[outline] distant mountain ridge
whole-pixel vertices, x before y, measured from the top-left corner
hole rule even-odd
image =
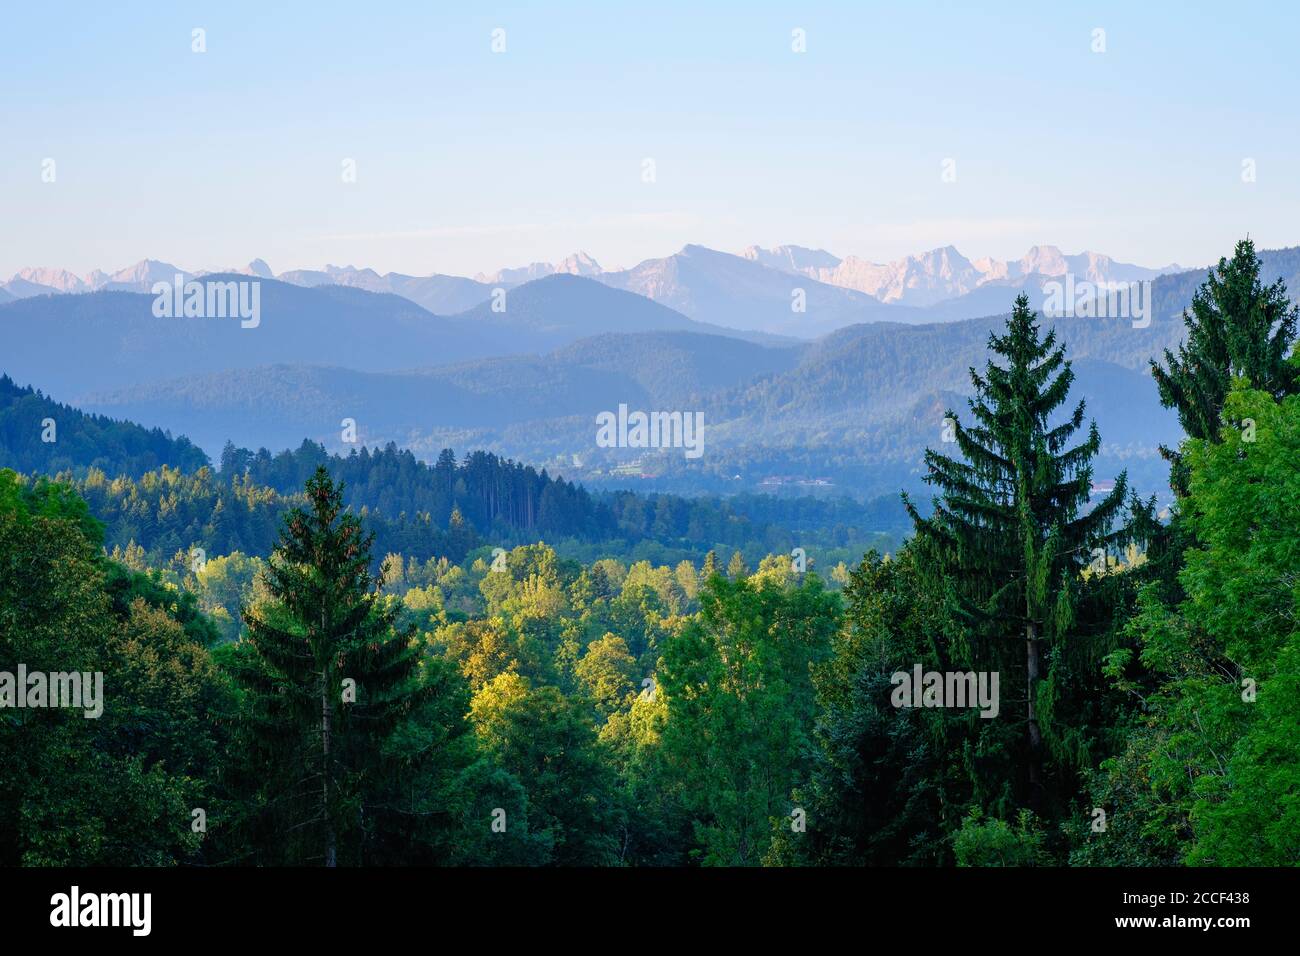
[[[689,244],[679,252],[666,258],[648,260],[628,270],[601,273],[596,281],[650,298],[693,318],[721,326],[810,339],[850,324],[872,321],[918,321],[922,318],[904,307],[883,304],[871,296],[772,268],[758,261]]]
[[[504,291],[499,313],[490,302],[453,315],[435,314],[398,295],[339,285],[299,286],[275,280],[259,279],[260,320],[256,328],[245,328],[235,319],[155,316],[153,296],[131,292],[104,291],[75,295],[34,296],[0,305],[0,371],[75,399],[89,392],[172,378],[279,364],[335,366],[362,371],[389,371],[499,356],[546,352],[599,332],[687,331],[763,340],[763,336],[699,323],[658,303],[574,275],[555,275]],[[214,282],[240,279],[236,274],[213,274]]]
[[[1179,265],[1151,268],[1118,262],[1107,255],[1086,251],[1077,255],[1067,255],[1054,245],[1034,246],[1018,260],[999,261],[988,257],[970,260],[950,245],[885,263],[875,263],[852,256],[839,260],[824,251],[786,245],[768,250],[750,246],[745,256],[770,267],[812,278],[829,284],[864,292],[883,302],[922,307],[964,296],[989,283],[1016,287],[1035,277],[1060,277],[1071,273],[1078,281],[1101,282],[1130,282],[1152,279],[1161,274],[1183,271]]]
[[[594,415],[619,408],[700,410],[705,416],[709,454],[692,473],[670,453],[652,455],[643,470],[667,473],[695,490],[717,490],[738,474],[750,491],[776,474],[818,476],[869,496],[912,483],[920,451],[938,441],[944,409],[965,410],[969,368],[983,365],[988,335],[1002,320],[992,317],[942,324],[867,323],[839,330],[812,343],[773,348],[695,332],[640,332],[587,337],[543,356],[494,357],[406,372],[368,372],[283,365],[189,378],[89,395],[85,407],[183,431],[211,452],[230,437],[277,448],[305,436],[341,451],[338,424],[342,417],[353,417],[366,443],[396,442],[426,457],[449,445],[480,447],[547,467],[590,485],[608,484],[638,453],[594,446]],[[1044,319],[1061,332],[1079,377],[1075,395],[1086,398],[1102,429],[1106,468],[1141,467],[1139,486],[1154,490],[1166,469],[1155,447],[1177,437],[1177,422],[1159,403],[1145,360],[1178,343],[1183,335],[1181,321],[1167,315],[1140,330],[1124,319]]]
[[[738,266],[729,260],[740,259],[783,275],[795,275],[854,293],[862,293],[880,303],[918,307],[954,300],[989,284],[1032,285],[1032,277],[1072,275],[1092,282],[1140,280],[1179,270],[1177,265],[1154,269],[1117,262],[1107,255],[1089,252],[1066,256],[1055,245],[1034,246],[1020,260],[968,259],[950,245],[882,264],[851,256],[842,259],[824,250],[788,245],[765,249],[751,245],[738,256],[689,244],[675,255],[644,261],[629,269],[606,270],[586,252],[578,251],[557,263],[541,262],[468,277],[438,273],[416,276],[349,266],[291,270],[277,276],[263,259],[254,259],[246,266],[215,271],[273,279],[308,287],[330,284],[400,295],[433,312],[445,315],[464,311],[486,300],[495,288],[511,288],[559,273],[587,277],[652,298],[691,316],[724,325],[735,325],[715,307],[710,314],[693,315],[690,309],[707,307],[695,301],[707,297],[697,289],[679,289],[670,276],[682,258],[692,259],[690,267],[712,269],[711,283],[724,286],[735,281]],[[211,272],[189,272],[164,261],[146,259],[110,274],[97,269],[82,278],[62,268],[28,266],[0,285],[0,302],[37,295],[85,293],[103,290],[149,292],[155,281],[171,281],[176,274],[202,276]],[[763,331],[808,336],[805,329],[817,324],[814,335],[828,330],[824,323],[808,322],[802,332],[795,323],[770,323]],[[852,301],[819,294],[839,314]],[[714,257],[712,263],[703,263],[705,255]]]
[[[150,296],[112,292],[33,298],[0,306],[0,329],[7,346],[0,362],[23,381],[36,381],[88,409],[187,434],[212,454],[226,441],[285,448],[309,437],[341,452],[340,421],[354,418],[363,443],[393,441],[425,457],[445,447],[478,447],[541,465],[590,485],[692,491],[752,490],[769,482],[820,481],[867,496],[916,482],[920,451],[937,440],[944,410],[963,413],[970,366],[983,366],[989,332],[999,327],[1017,289],[989,283],[965,297],[985,297],[983,317],[944,321],[879,321],[850,324],[808,341],[758,345],[736,330],[706,325],[646,297],[573,274],[555,274],[504,291],[504,313],[484,302],[454,316],[435,315],[394,294],[329,284],[308,288],[264,279],[262,325],[255,331],[214,320],[159,320],[149,315]],[[1136,487],[1156,491],[1168,473],[1155,445],[1177,439],[1176,421],[1160,404],[1145,364],[1185,335],[1180,316],[1205,273],[1193,271],[1153,279],[1151,322],[1143,327],[1126,318],[1043,318],[1062,335],[1078,374],[1077,395],[1087,398],[1102,430],[1104,472],[1131,466]],[[675,456],[597,447],[592,436],[596,413],[628,408],[700,411],[705,414],[708,453],[694,466]],[[774,274],[784,283],[807,281],[739,256],[711,269],[715,253],[690,249],[669,266],[673,294],[709,289],[710,278],[734,268],[743,304],[785,292],[767,285]],[[1262,252],[1263,280],[1300,288],[1300,248]],[[885,315],[927,316],[946,304],[915,310],[876,303]],[[706,267],[693,276],[694,258]]]
[[[26,298],[39,295],[74,294],[101,291],[126,291],[149,292],[155,282],[161,281],[172,282],[177,273],[188,277],[190,273],[171,264],[157,260],[145,259],[111,274],[96,269],[82,278],[65,269],[42,267],[23,268],[6,283],[0,283],[0,291],[6,291],[14,298]]]
[[[175,278],[175,266],[154,259],[99,279],[99,292],[37,294],[0,304],[0,372],[38,385],[84,409],[186,434],[212,454],[226,442],[291,448],[307,437],[346,454],[340,423],[353,418],[363,443],[394,442],[424,457],[448,447],[475,447],[531,462],[592,486],[687,492],[746,491],[785,483],[871,496],[918,483],[922,449],[937,442],[945,410],[963,414],[969,367],[982,367],[989,339],[1022,289],[1041,312],[1043,285],[1059,268],[1080,269],[1079,277],[1125,274],[1099,257],[1072,258],[1044,246],[999,270],[944,250],[926,268],[945,281],[999,273],[961,296],[916,307],[888,303],[790,270],[832,268],[830,252],[789,247],[736,256],[690,245],[673,256],[591,276],[559,271],[523,283],[482,287],[468,278],[474,303],[455,312],[433,313],[395,290],[403,283],[435,281],[339,267],[284,282],[261,259],[210,280],[259,279],[262,316],[255,330],[232,320],[154,316],[154,296],[107,288]],[[1146,362],[1183,340],[1181,316],[1206,270],[1192,270],[1151,279],[1150,323],[1123,318],[1043,318],[1061,332],[1078,375],[1076,394],[1087,399],[1102,431],[1101,477],[1128,466],[1137,489],[1159,491],[1168,474],[1155,445],[1177,439],[1177,422],[1160,405]],[[704,413],[707,451],[702,459],[595,443],[594,416],[620,407]],[[1261,251],[1261,281],[1300,290],[1300,248]],[[74,276],[32,269],[20,281],[39,288],[75,287]],[[30,445],[31,413],[18,436]],[[755,329],[783,330],[797,336],[781,338]]]
[[[341,417],[353,417],[364,443],[394,442],[436,454],[438,441],[539,421],[577,417],[584,419],[621,401],[652,408],[672,408],[703,400],[706,395],[793,368],[804,347],[770,348],[726,337],[689,332],[607,333],[585,338],[544,355],[499,356],[422,369],[388,372],[359,372],[343,368],[280,364],[176,379],[88,395],[82,405],[143,422],[165,422],[215,454],[228,438],[268,447],[288,447],[307,437],[337,449]]]
[[[533,263],[526,267],[510,269],[502,269],[490,275],[481,273],[475,276],[475,281],[488,286],[511,286],[557,274],[565,274],[589,277],[600,275],[603,271],[600,265],[588,254],[580,251],[555,264],[540,262]]]
[[[362,289],[366,291],[399,295],[436,314],[451,314],[468,310],[491,296],[492,286],[468,278],[437,274],[421,277],[390,273],[381,276],[373,270],[344,267],[326,266],[324,270],[296,270],[284,273],[278,277],[280,281],[309,288],[324,285],[336,285]]]

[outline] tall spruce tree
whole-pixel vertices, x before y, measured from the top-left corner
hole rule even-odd
[[[1111,493],[1089,510],[1093,460],[1101,444],[1094,421],[1082,443],[1069,447],[1085,416],[1082,399],[1067,418],[1052,414],[1066,401],[1074,375],[1053,330],[1043,339],[1026,295],[1019,295],[1003,335],[990,334],[989,349],[1006,364],[989,361],[984,376],[970,369],[975,395],[968,403],[975,423],[965,428],[949,410],[963,461],[927,449],[927,481],[941,490],[932,515],[925,519],[903,495],[930,569],[945,577],[955,617],[971,641],[969,659],[1012,671],[1001,673],[1001,696],[1023,700],[1026,773],[1031,806],[1042,801],[1043,732],[1038,696],[1045,669],[1064,662],[1075,622],[1080,582],[1096,548],[1104,548],[1112,538],[1111,528],[1124,500],[1127,476],[1120,474]]]
[[[371,575],[373,535],[365,534],[357,516],[343,511],[342,491],[322,465],[306,483],[306,506],[289,512],[264,580],[271,600],[243,609],[250,634],[241,672],[247,687],[249,767],[258,774],[255,830],[265,846],[280,847],[271,862],[364,862],[365,836],[375,828],[368,798],[390,782],[392,768],[384,766],[384,743],[429,689],[417,689],[418,650],[411,643],[412,633],[395,628],[396,609],[381,599],[382,578]]]
[[[1222,259],[1194,294],[1190,311],[1182,314],[1188,337],[1175,354],[1165,349],[1165,368],[1152,358],[1150,364],[1164,408],[1175,408],[1186,435],[1192,438],[1217,440],[1221,413],[1234,376],[1245,376],[1253,387],[1279,399],[1300,389],[1300,370],[1288,360],[1294,344],[1300,310],[1291,304],[1282,278],[1265,287],[1260,279],[1261,263],[1251,239],[1238,241],[1232,259]],[[1162,446],[1162,455],[1171,462],[1174,488],[1181,494],[1186,494],[1186,476],[1179,452]]]

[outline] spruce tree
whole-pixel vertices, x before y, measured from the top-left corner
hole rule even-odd
[[[718,559],[715,551],[710,550],[706,553],[703,565],[701,575],[702,582],[706,582],[715,575],[720,573]]]
[[[242,675],[247,686],[249,767],[264,776],[257,782],[258,838],[280,848],[282,862],[322,861],[326,866],[363,861],[365,836],[376,828],[369,799],[393,769],[385,765],[383,744],[426,692],[415,689],[419,652],[411,643],[412,631],[395,628],[396,608],[381,598],[382,576],[371,575],[373,535],[364,533],[358,517],[343,510],[342,491],[322,465],[306,483],[306,505],[288,513],[264,580],[271,600],[243,610],[249,633]]]
[[[1067,417],[1052,415],[1067,399],[1074,375],[1053,330],[1043,339],[1026,294],[1019,295],[1003,335],[990,334],[989,349],[1003,364],[990,360],[984,376],[970,369],[975,395],[968,401],[974,422],[967,428],[949,411],[964,461],[927,449],[927,482],[941,490],[932,515],[925,519],[903,495],[931,570],[944,577],[957,621],[972,640],[969,658],[1011,671],[1001,673],[1001,696],[1024,701],[1024,741],[1030,804],[1042,803],[1043,734],[1038,696],[1048,669],[1065,662],[1076,614],[1079,584],[1095,550],[1112,540],[1111,527],[1123,503],[1127,478],[1121,473],[1112,491],[1089,511],[1093,459],[1101,444],[1094,421],[1081,444],[1069,446],[1084,420],[1085,403],[1081,400]]]
[[[1187,437],[1216,441],[1218,436],[1221,413],[1234,376],[1245,376],[1253,387],[1279,399],[1298,391],[1300,370],[1288,361],[1296,336],[1299,309],[1291,305],[1282,279],[1266,287],[1260,280],[1261,263],[1250,238],[1238,242],[1231,260],[1222,259],[1194,294],[1190,312],[1182,313],[1188,336],[1175,354],[1165,349],[1165,368],[1152,358],[1150,364],[1164,408],[1175,408]],[[1186,494],[1186,476],[1179,452],[1162,446],[1161,453],[1172,465],[1174,490]]]
[[[735,550],[728,564],[727,573],[728,578],[733,581],[738,581],[743,579],[748,576],[748,569],[742,553],[738,550]]]

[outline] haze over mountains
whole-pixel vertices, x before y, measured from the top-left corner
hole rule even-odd
[[[544,352],[597,332],[691,331],[709,335],[719,331],[647,299],[572,276],[550,276],[510,291],[511,308],[499,313],[486,304],[453,316],[434,315],[400,296],[335,285],[300,287],[276,280],[260,280],[261,319],[256,328],[242,328],[238,318],[155,317],[153,296],[136,292],[103,291],[79,295],[33,296],[0,306],[0,331],[4,338],[3,369],[19,380],[65,396],[168,378],[279,363],[344,366],[363,371],[392,370],[508,354]],[[213,274],[214,282],[240,278],[233,274]],[[740,337],[759,337],[741,332],[729,332]]]
[[[647,260],[629,269],[607,270],[583,251],[554,264],[538,263],[475,276],[381,274],[372,269],[328,265],[320,270],[293,270],[277,275],[259,258],[244,267],[219,270],[310,287],[333,285],[399,295],[436,314],[459,314],[488,300],[496,289],[508,289],[557,274],[579,276],[646,297],[697,320],[744,331],[809,338],[862,321],[918,322],[970,317],[999,310],[1008,290],[1026,288],[1038,302],[1043,282],[1068,274],[1092,282],[1132,282],[1179,270],[1175,265],[1157,269],[1116,262],[1108,256],[1089,252],[1067,256],[1054,246],[1036,246],[1018,260],[968,259],[951,246],[881,264],[797,246],[749,247],[739,256],[690,244],[671,256]],[[153,284],[187,272],[165,261],[145,260],[112,274],[97,270],[82,278],[59,268],[25,268],[0,287],[0,302],[39,295],[112,291],[150,292]]]
[[[1090,254],[1069,257],[1044,246],[1013,262],[968,261],[951,247],[888,266],[890,279],[868,291],[838,285],[866,268],[821,251],[787,246],[734,256],[690,244],[675,255],[606,273],[588,256],[480,277],[402,276],[346,267],[275,274],[262,260],[210,278],[225,281],[255,275],[261,282],[261,322],[251,329],[232,319],[157,317],[148,288],[179,270],[153,259],[110,275],[79,277],[55,270],[23,270],[0,301],[0,371],[80,408],[187,435],[214,457],[226,441],[279,450],[309,438],[346,453],[339,423],[354,418],[362,445],[393,441],[431,459],[444,447],[491,449],[588,483],[693,491],[827,488],[867,496],[916,485],[922,449],[937,442],[946,409],[963,413],[970,366],[983,367],[989,332],[999,326],[1017,292],[1065,269],[1083,281],[1132,281],[1156,272]],[[1126,319],[1045,318],[1065,339],[1078,376],[1074,394],[1087,399],[1104,442],[1098,477],[1129,467],[1141,490],[1158,492],[1167,470],[1155,447],[1178,436],[1173,416],[1159,407],[1146,362],[1182,341],[1181,313],[1205,275],[1200,269],[1152,279],[1152,322],[1143,328]],[[593,417],[622,405],[645,410],[699,410],[705,414],[707,454],[695,463],[671,453],[595,447]],[[1265,279],[1300,289],[1300,248],[1262,252]],[[801,290],[806,311],[792,310],[792,290]]]
[[[765,347],[726,337],[685,332],[611,334],[586,338],[542,356],[505,356],[408,371],[370,372],[287,364],[191,377],[85,396],[85,409],[185,433],[213,455],[231,434],[270,448],[293,446],[305,436],[340,451],[339,425],[344,416],[357,420],[361,444],[397,443],[431,459],[444,447],[483,448],[538,464],[589,484],[606,483],[628,473],[664,479],[662,488],[723,491],[736,481],[745,490],[780,477],[822,479],[841,491],[873,495],[913,484],[922,449],[939,441],[946,408],[965,410],[969,366],[982,364],[986,339],[995,322],[977,319],[944,325],[869,324],[851,327],[810,344]],[[1078,376],[1076,395],[1087,398],[1107,444],[1101,461],[1107,468],[1138,467],[1154,482],[1165,468],[1154,449],[1178,436],[1175,417],[1161,409],[1141,358],[1179,340],[1178,326],[1168,321],[1135,331],[1125,322],[1063,319],[1053,323],[1070,344]],[[697,468],[674,454],[593,447],[594,417],[621,404],[633,409],[700,409],[706,417],[708,453]]]

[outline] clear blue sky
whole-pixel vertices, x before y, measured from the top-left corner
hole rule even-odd
[[[1300,15],[1291,3],[970,3],[369,3],[20,4],[6,8],[0,52],[0,278],[30,264],[115,270],[146,256],[193,268],[218,268],[262,256],[277,270],[347,263],[412,273],[475,273],[586,250],[608,267],[671,253],[690,241],[735,252],[749,244],[797,243],[882,260],[952,242],[968,256],[1018,257],[1034,242],[1093,249],[1145,265],[1209,263],[1247,231],[1264,247],[1300,244],[1300,76],[1294,53]],[[191,53],[193,27],[206,28],[207,53]],[[791,30],[806,29],[807,53],[791,52]],[[491,53],[491,30],[506,29],[506,53]],[[341,183],[343,159],[356,159],[358,182]],[[957,182],[940,182],[943,159],[956,159]],[[1256,160],[1257,182],[1241,182],[1242,159]],[[642,183],[642,159],[656,161],[657,183]],[[41,182],[41,162],[55,159],[57,182]],[[1106,53],[1090,51],[1097,26],[1106,30]]]

